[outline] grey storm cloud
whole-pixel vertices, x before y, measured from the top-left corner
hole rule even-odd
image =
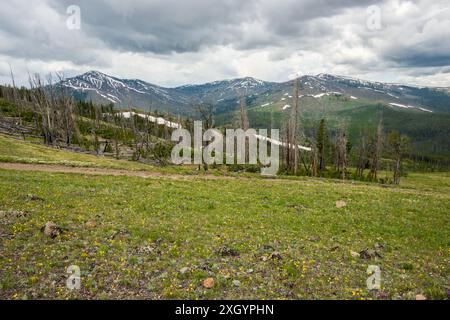
[[[450,66],[450,54],[437,54],[430,52],[414,52],[410,53],[407,53],[389,57],[391,61],[394,61],[396,65],[403,67],[439,67]]]
[[[215,45],[232,45],[240,49],[250,49],[263,46],[275,45],[284,39],[316,37],[333,31],[330,27],[311,28],[308,21],[318,18],[329,17],[349,8],[366,6],[373,1],[359,1],[339,0],[335,1],[311,0],[302,1],[294,0],[281,1],[263,0],[234,0],[222,1],[200,0],[183,1],[175,0],[140,1],[113,1],[65,0],[52,2],[54,8],[61,12],[70,4],[76,4],[80,6],[83,18],[83,23],[87,33],[95,36],[114,48],[124,50],[160,53],[181,52],[190,52],[199,50],[206,46]],[[260,25],[260,28],[252,29],[251,25]]]
[[[77,4],[81,8],[83,27],[86,33],[94,36],[116,50],[144,52],[151,52],[161,54],[173,52],[193,52],[210,45],[225,45],[233,42],[238,38],[240,23],[253,19],[251,13],[255,9],[256,2],[239,0],[219,1],[200,0],[188,1],[169,0],[161,1],[80,1],[67,0],[69,1],[56,1],[51,4],[59,11],[63,11],[69,4]]]
[[[163,62],[153,68],[161,74],[164,68],[169,66],[187,78],[193,74],[214,69],[210,76],[237,74],[248,71],[246,56],[266,52],[266,63],[275,64],[284,72],[293,64],[304,70],[316,70],[342,72],[353,75],[409,68],[408,75],[421,73],[411,69],[436,70],[436,74],[444,74],[442,70],[450,65],[450,5],[448,0],[337,0],[333,1],[317,0],[219,0],[215,1],[207,0],[38,0],[34,1],[12,0],[3,3],[0,12],[0,69],[4,74],[8,68],[4,61],[36,62],[41,71],[65,68],[80,69],[79,67],[117,70],[119,64],[128,63],[130,68],[138,68],[133,62],[124,58],[123,54],[132,54],[134,58],[148,59]],[[81,30],[70,31],[66,28],[67,10],[68,5],[78,5],[81,10]],[[381,14],[381,29],[374,31],[366,27],[367,8],[372,5],[378,6]],[[277,80],[281,73],[274,66],[273,79],[266,80]],[[272,75],[268,70],[263,75]],[[122,73],[126,66],[120,68]]]

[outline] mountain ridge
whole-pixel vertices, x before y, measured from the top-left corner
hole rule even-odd
[[[292,97],[293,80],[282,82],[271,82],[249,77],[218,80],[201,84],[189,84],[173,87],[164,87],[138,79],[123,79],[111,76],[96,70],[92,70],[83,74],[63,80],[61,84],[69,90],[70,94],[81,100],[91,100],[96,103],[107,104],[112,103],[120,107],[131,105],[146,109],[156,109],[175,113],[186,114],[192,113],[194,104],[204,101],[219,105],[222,109],[234,109],[240,96],[252,97],[249,106],[258,106],[273,102],[272,100],[282,101],[283,97]],[[315,76],[307,75],[299,77],[300,97],[308,97],[320,98],[329,94],[342,95],[355,100],[360,99],[380,102],[398,108],[407,108],[431,112],[450,112],[450,93],[447,88],[415,86],[364,80],[351,77],[321,73]]]

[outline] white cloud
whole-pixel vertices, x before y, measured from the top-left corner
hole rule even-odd
[[[417,1],[386,0],[375,4],[381,8],[381,30],[371,31],[366,28],[367,8],[374,1],[334,1],[332,5],[322,0],[282,0],[217,1],[213,4],[208,0],[174,1],[111,1],[107,2],[39,0],[35,1],[13,0],[3,4],[0,13],[0,81],[9,83],[9,64],[12,65],[19,83],[27,84],[27,71],[43,73],[63,71],[69,76],[93,69],[124,78],[138,78],[161,85],[172,86],[188,83],[198,83],[233,77],[252,76],[271,81],[284,81],[298,74],[333,73],[381,81],[405,82],[425,85],[450,86],[449,72],[443,72],[450,64],[450,41],[442,41],[450,38],[450,6],[448,1],[421,0]],[[82,29],[70,31],[65,26],[67,4],[81,5]]]

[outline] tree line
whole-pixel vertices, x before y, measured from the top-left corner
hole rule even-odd
[[[12,86],[0,86],[0,98],[14,105],[14,114],[19,126],[23,121],[31,123],[42,138],[44,143],[50,146],[77,146],[85,150],[89,150],[97,154],[110,154],[119,159],[128,157],[132,160],[139,161],[154,160],[162,164],[167,164],[173,144],[169,139],[174,128],[149,120],[159,117],[177,123],[192,132],[194,119],[202,120],[205,130],[214,127],[214,104],[205,102],[193,102],[197,114],[190,119],[151,111],[139,111],[134,109],[130,100],[128,109],[118,110],[113,104],[105,105],[98,105],[91,102],[75,101],[62,84],[63,78],[57,74],[55,81],[49,76],[45,81],[38,75],[29,76],[30,88],[16,88],[12,72]],[[353,145],[349,142],[348,125],[344,120],[339,124],[338,129],[329,130],[327,118],[322,118],[307,136],[302,126],[303,114],[299,98],[299,82],[296,78],[293,82],[293,105],[289,113],[281,119],[281,139],[283,143],[281,155],[281,166],[280,173],[296,175],[307,175],[315,177],[331,177],[343,179],[355,179],[398,183],[404,171],[403,161],[410,150],[410,139],[396,131],[385,132],[383,124],[383,114],[381,109],[376,130],[366,129],[360,131],[357,143]],[[245,131],[250,127],[247,111],[245,93],[240,92],[237,126]],[[380,176],[380,170],[391,172],[393,176]],[[244,169],[256,171],[252,165]],[[209,166],[204,165],[203,169],[207,171]],[[271,116],[270,125],[272,129],[273,121]],[[311,149],[307,150],[299,146],[305,146]],[[124,117],[125,111],[130,116]]]

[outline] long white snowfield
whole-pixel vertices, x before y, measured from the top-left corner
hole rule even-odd
[[[402,108],[409,109],[417,109],[423,111],[432,113],[433,111],[430,110],[422,107],[417,107],[410,105],[406,105],[395,103],[389,103],[389,105]]]
[[[284,142],[266,137],[261,135],[256,134],[255,136],[257,139],[267,141],[273,144],[285,147],[286,146],[288,146],[288,144]],[[313,150],[309,147],[307,147],[300,145],[298,145],[298,148],[305,151],[309,151]],[[294,148],[293,144],[290,148]]]
[[[136,115],[142,118],[147,118],[152,122],[156,123],[155,122],[159,125],[164,125],[171,128],[182,128],[181,124],[180,124],[163,119],[165,118],[159,117],[154,117],[150,115],[148,115],[137,113],[130,111],[132,112],[122,112],[120,113],[123,117],[128,119],[132,116],[130,115]],[[288,144],[284,142],[266,137],[261,135],[256,134],[255,137],[260,140],[267,141],[276,145],[282,146],[284,147],[288,146]],[[298,145],[298,148],[301,150],[308,151],[313,150],[309,147]],[[291,146],[292,149],[295,146]]]
[[[146,119],[147,117],[150,122],[156,123],[159,125],[163,125],[172,128],[181,128],[181,124],[180,124],[163,119],[165,118],[160,117],[156,117],[149,115],[132,112],[122,112],[118,114],[120,114],[125,118],[127,119],[131,117],[131,115],[136,115],[140,117]]]

